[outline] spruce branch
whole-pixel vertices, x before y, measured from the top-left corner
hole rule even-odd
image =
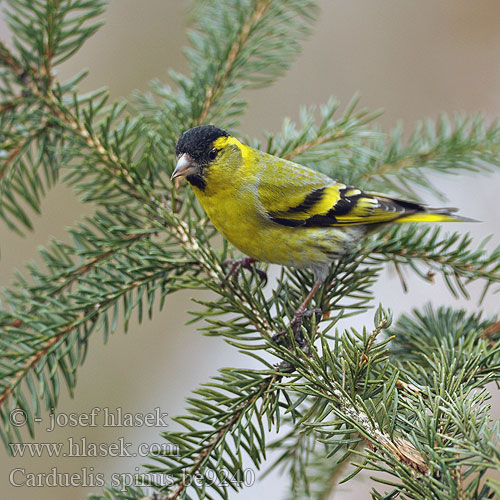
[[[472,237],[467,233],[443,233],[442,228],[422,227],[415,225],[405,227],[394,227],[377,235],[371,244],[364,249],[368,254],[367,258],[368,262],[380,263],[384,261],[392,262],[399,266],[405,265],[409,267],[425,280],[432,281],[436,273],[442,274],[446,284],[451,292],[456,296],[463,295],[468,298],[469,294],[466,288],[467,283],[477,280],[484,280],[485,284],[481,299],[491,286],[500,282],[500,246],[489,252],[484,248],[491,238],[487,238],[474,247]],[[424,269],[418,265],[419,260],[425,265]]]
[[[265,149],[268,153],[305,164],[319,170],[334,178],[343,179],[340,170],[349,163],[354,151],[364,151],[368,154],[365,143],[368,139],[377,137],[378,133],[367,125],[379,116],[381,112],[370,112],[366,109],[358,109],[359,95],[355,95],[347,105],[341,116],[336,117],[341,104],[333,97],[324,105],[319,108],[319,123],[317,118],[318,110],[314,106],[301,109],[299,125],[286,118],[280,134],[266,134],[266,143],[262,145],[256,141],[248,141],[256,148]]]
[[[223,370],[215,381],[196,391],[198,398],[189,398],[191,414],[175,420],[188,429],[189,433],[168,432],[164,434],[169,443],[180,446],[187,446],[187,450],[179,449],[180,453],[174,457],[160,456],[156,458],[161,465],[147,467],[150,472],[176,478],[175,482],[166,488],[159,484],[154,485],[159,491],[168,490],[161,498],[172,500],[178,497],[188,487],[193,487],[193,475],[198,474],[205,474],[208,480],[211,472],[220,473],[222,467],[227,468],[232,477],[239,477],[242,465],[234,459],[241,454],[240,446],[242,446],[255,465],[259,466],[264,448],[259,450],[250,445],[248,433],[259,434],[264,430],[261,422],[259,431],[251,422],[250,418],[266,416],[269,426],[280,426],[277,416],[280,406],[285,406],[290,397],[283,393],[284,401],[280,402],[280,387],[283,383],[283,373],[266,376],[257,371]],[[389,319],[384,316],[373,334],[368,338],[365,350],[369,355],[376,337],[388,325]],[[283,347],[280,351],[283,361],[290,361],[305,356],[299,348],[295,354]],[[234,436],[238,431],[238,437],[233,440],[236,449],[229,451],[223,439],[228,431]],[[193,423],[213,425],[213,421],[217,424],[211,430],[193,432]],[[261,409],[256,413],[256,402],[258,398],[263,398]],[[258,438],[259,447],[264,447],[264,436]],[[226,498],[225,487],[218,491],[222,498]],[[251,409],[255,414],[247,415]],[[228,453],[228,458],[224,458],[224,453]],[[232,429],[237,423],[239,428]],[[196,435],[196,442],[192,441]],[[398,450],[402,447],[400,442]],[[389,443],[384,444],[389,448]]]
[[[193,48],[186,52],[193,71],[193,77],[191,82],[173,75],[191,100],[193,125],[210,122],[215,119],[223,120],[241,113],[244,103],[233,100],[242,88],[269,85],[288,68],[290,63],[300,50],[300,43],[310,31],[308,25],[314,18],[316,7],[312,1],[300,2],[295,1],[245,0],[226,5],[224,16],[221,16],[220,5],[215,1],[204,2],[197,14],[199,24],[196,31],[190,31],[190,40]]]
[[[163,252],[172,242],[154,243],[151,239],[157,231],[156,226],[139,230],[133,229],[132,220],[116,219],[102,214],[72,232],[74,246],[53,242],[51,248],[43,251],[42,256],[48,271],[41,271],[32,265],[30,272],[35,284],[30,285],[20,278],[16,286],[5,293],[6,301],[12,310],[2,312],[0,321],[4,359],[0,395],[0,413],[4,416],[8,414],[7,402],[11,397],[10,406],[20,406],[32,417],[31,411],[21,397],[23,389],[21,383],[26,380],[34,404],[35,417],[39,412],[39,402],[43,397],[48,408],[56,406],[59,391],[48,387],[42,367],[48,364],[58,366],[71,392],[75,383],[74,374],[85,351],[90,334],[100,327],[104,329],[105,339],[116,327],[118,302],[123,299],[126,327],[133,309],[137,309],[141,322],[144,300],[151,316],[156,292],[160,291],[162,305],[166,295],[181,287],[200,286],[200,282],[187,276],[179,272],[185,266],[185,257],[173,248],[168,256]],[[38,378],[44,389],[38,393],[30,381],[32,377]],[[57,383],[58,373],[51,370],[52,383]],[[7,438],[11,438],[13,429],[7,426]],[[24,346],[21,353],[18,346],[22,337]],[[112,323],[107,315],[112,311]],[[191,268],[194,273],[197,267],[191,264]],[[116,225],[119,220],[126,226]]]
[[[342,117],[334,121],[333,116],[339,106],[336,100],[332,99],[321,108],[319,123],[316,117],[314,107],[302,110],[300,127],[286,118],[281,134],[268,134],[266,150],[272,154],[299,161],[345,183],[377,192],[391,191],[407,198],[418,199],[416,188],[423,188],[444,199],[433,178],[427,176],[433,172],[443,174],[491,172],[493,167],[500,167],[499,156],[500,130],[498,121],[488,122],[480,115],[470,117],[459,115],[451,117],[442,114],[436,122],[429,120],[418,124],[408,141],[404,139],[402,127],[397,127],[388,134],[366,126],[380,115],[380,111],[372,113],[365,109],[356,110],[360,96],[355,96],[347,106]]]
[[[49,88],[53,81],[53,67],[59,64],[75,53],[81,47],[84,42],[98,30],[102,23],[94,19],[104,11],[105,2],[98,0],[89,1],[85,0],[49,0],[45,2],[32,2],[28,0],[7,0],[8,6],[5,10],[8,24],[13,34],[13,41],[23,63],[29,65],[37,70],[45,87]]]
[[[105,489],[103,498],[122,499],[228,498],[229,490],[244,487],[241,474],[247,461],[260,468],[270,447],[281,453],[276,465],[290,472],[293,486],[303,482],[305,494],[324,499],[335,486],[342,465],[359,455],[361,461],[345,481],[364,468],[391,474],[389,494],[413,498],[491,497],[497,485],[483,475],[498,467],[497,426],[491,424],[485,383],[498,380],[499,353],[497,321],[454,311],[415,313],[417,321],[404,316],[389,332],[390,316],[378,309],[374,329],[333,331],[335,326],[368,308],[373,300],[372,288],[384,263],[394,263],[400,271],[409,266],[426,279],[441,272],[453,293],[467,294],[466,282],[483,279],[487,288],[499,280],[499,250],[486,251],[485,242],[474,248],[470,237],[410,226],[388,230],[361,245],[358,252],[336,262],[314,301],[323,313],[305,318],[302,330],[304,343],[299,346],[288,324],[313,279],[307,272],[284,269],[272,291],[264,291],[256,271],[245,272],[227,281],[223,262],[235,252],[225,243],[221,252],[213,248],[215,230],[187,189],[179,195],[169,181],[177,138],[187,127],[209,121],[232,130],[246,107],[239,95],[243,88],[269,85],[287,68],[308,32],[315,11],[313,2],[294,0],[245,0],[205,1],[197,13],[187,54],[191,67],[189,75],[172,74],[175,90],[156,81],[152,95],[137,95],[134,110],[123,103],[109,105],[105,90],[79,96],[76,88],[83,74],[66,83],[58,83],[52,68],[77,50],[98,27],[94,18],[103,10],[100,0],[51,0],[46,3],[10,0],[9,22],[16,31],[14,51],[0,44],[0,213],[13,229],[31,224],[22,205],[24,199],[37,211],[44,189],[61,178],[100,211],[71,231],[72,244],[54,242],[41,252],[45,268],[28,267],[30,279],[19,278],[5,293],[7,309],[0,311],[2,355],[0,374],[0,434],[5,443],[22,437],[8,423],[8,409],[17,405],[27,413],[30,433],[42,402],[55,408],[63,378],[71,393],[92,334],[102,330],[105,338],[118,327],[118,311],[123,313],[125,330],[134,312],[141,321],[145,312],[151,317],[153,306],[178,289],[207,289],[213,292],[212,300],[196,301],[193,321],[203,320],[202,332],[220,337],[262,365],[260,370],[226,369],[190,397],[187,415],[176,420],[183,430],[165,433],[165,441],[179,448],[180,455],[156,454],[147,470],[160,479],[142,478],[157,489],[151,496],[140,488]],[[414,187],[434,189],[425,172],[486,171],[498,165],[499,127],[480,118],[445,119],[419,128],[408,142],[396,131],[390,137],[370,125],[377,114],[358,108],[356,97],[338,117],[338,102],[331,100],[318,112],[313,108],[303,110],[299,126],[285,120],[281,134],[267,134],[266,151],[310,165],[342,181],[385,192],[389,190],[414,196]],[[226,469],[240,481],[220,486],[209,479],[223,480]],[[268,445],[268,434],[286,430]],[[164,484],[161,479],[174,477],[174,483]]]
[[[404,359],[403,352],[418,352],[425,364],[422,369],[416,368],[411,358],[397,370],[388,365],[380,346],[386,347],[388,339],[371,343],[373,361],[366,354],[371,338],[365,334],[357,356],[353,357],[348,346],[353,333],[345,332],[341,342],[346,347],[333,351],[324,343],[322,357],[328,359],[328,371],[317,356],[318,362],[303,355],[295,363],[306,382],[300,385],[293,384],[294,389],[314,397],[326,396],[336,417],[334,421],[324,421],[328,414],[323,412],[311,426],[331,444],[344,442],[337,435],[348,435],[342,424],[356,431],[372,445],[362,453],[366,461],[358,467],[388,472],[403,483],[397,485],[392,481],[375,478],[396,488],[393,493],[399,492],[410,498],[455,498],[461,489],[466,496],[479,491],[479,475],[471,482],[463,482],[464,465],[475,465],[480,470],[486,471],[499,466],[491,457],[490,446],[497,441],[496,430],[489,432],[491,418],[484,403],[489,396],[485,390],[476,391],[492,378],[498,358],[498,349],[478,349],[477,344],[487,346],[480,334],[489,320],[480,321],[479,315],[466,317],[466,313],[443,309],[434,313],[429,309],[419,316],[422,326],[412,325],[407,318],[397,328],[393,342],[398,346],[395,361]],[[456,380],[452,383],[455,393],[443,393],[442,384],[450,388],[448,368],[443,370],[443,363],[447,364]],[[352,370],[360,367],[372,373],[352,381]],[[485,433],[484,440],[466,435],[469,430],[481,428]],[[460,352],[464,365],[448,352],[450,348]],[[420,332],[424,331],[432,346],[422,342]],[[405,391],[398,392],[402,379],[407,381]],[[480,495],[487,495],[492,491],[485,487]],[[415,390],[415,383],[425,390]],[[470,373],[473,365],[477,374]],[[411,347],[405,339],[412,339]],[[469,467],[465,475],[472,474]],[[456,473],[448,474],[454,467]],[[397,430],[403,435],[394,435]],[[477,358],[479,351],[483,359]],[[349,357],[342,361],[347,352]],[[345,442],[353,446],[349,439]]]
[[[213,84],[205,90],[206,96],[198,120],[198,124],[203,124],[207,121],[208,113],[213,105],[218,99],[227,86],[227,82],[235,70],[235,64],[239,55],[240,55],[248,40],[251,33],[255,28],[271,6],[271,0],[262,0],[254,4],[254,10],[250,17],[242,24],[237,37],[231,44],[227,55],[221,68],[216,72]]]
[[[327,500],[345,474],[345,470],[351,458],[352,453],[351,448],[356,449],[363,440],[353,434],[344,436],[344,442],[333,446],[318,439],[313,427],[306,424],[324,413],[330,413],[327,402],[325,398],[314,398],[313,403],[308,406],[304,401],[299,405],[300,400],[306,399],[302,396],[293,401],[294,412],[285,414],[281,424],[285,429],[291,427],[290,431],[269,443],[268,448],[279,452],[278,456],[265,472],[264,477],[275,469],[290,477],[289,499],[306,498]]]
[[[241,435],[244,431],[241,425],[242,419],[247,418],[251,410],[255,410],[257,400],[264,397],[275,381],[275,377],[267,377],[252,384],[251,391],[247,394],[245,399],[236,397],[236,402],[232,401],[228,406],[230,410],[228,419],[220,423],[220,416],[217,416],[218,427],[208,441],[204,437],[197,455],[193,457],[192,465],[182,476],[182,480],[176,488],[165,496],[166,500],[176,500],[197,473],[214,463],[224,463],[228,466],[233,465],[230,470],[236,477],[238,472],[234,468],[234,455],[229,454],[229,458],[233,459],[231,465],[229,461],[224,461],[221,456],[224,450],[224,443],[228,434],[236,435],[235,427],[238,426],[239,435],[236,442],[240,444],[252,457],[254,462],[258,467],[260,460],[260,456],[256,449],[251,446],[249,437],[247,438],[249,446],[245,446]],[[194,453],[190,449],[187,457],[192,457]],[[168,435],[169,439],[175,442],[173,435]],[[236,455],[241,453],[237,446],[235,451]],[[185,466],[186,455],[183,455],[183,465]],[[184,419],[176,419],[180,423],[185,423]],[[220,398],[215,398],[218,404],[222,402]],[[199,413],[193,407],[193,414]],[[196,405],[196,401],[190,401]],[[242,399],[241,403],[237,402]]]
[[[67,157],[64,153],[62,134],[47,115],[46,101],[53,92],[54,80],[52,68],[74,53],[99,27],[100,23],[88,23],[103,11],[103,2],[98,1],[88,2],[84,0],[50,0],[44,4],[21,0],[10,0],[6,9],[7,21],[13,33],[13,41],[17,54],[12,53],[4,44],[0,42],[0,92],[6,100],[1,107],[0,122],[3,128],[0,137],[0,169],[0,215],[11,229],[20,232],[17,222],[32,230],[31,223],[21,200],[37,212],[40,210],[40,199],[46,188],[54,184],[57,179],[60,166],[65,164]],[[65,86],[66,92],[75,91]],[[45,174],[45,183],[40,172]]]
[[[327,361],[326,367],[321,362],[320,354],[314,351],[314,355],[310,358],[306,356],[301,356],[295,366],[306,382],[298,390],[313,395],[325,397],[334,404],[331,409],[341,422],[359,433],[370,444],[383,450],[394,459],[404,462],[413,469],[422,473],[427,473],[427,467],[424,459],[415,446],[406,439],[390,435],[382,429],[380,423],[374,419],[367,407],[360,409],[356,396],[372,399],[373,395],[366,385],[361,382],[370,380],[370,371],[375,372],[374,365],[385,362],[385,347],[390,339],[383,339],[381,343],[375,341],[383,330],[389,327],[392,321],[391,313],[387,314],[379,307],[375,320],[375,329],[369,335],[365,330],[362,335],[354,331],[349,336],[345,331],[346,343],[351,343],[351,347],[356,347],[355,356],[349,351],[351,358],[345,361],[351,366],[342,366],[333,358],[334,354],[326,342],[322,341],[323,361]],[[394,381],[385,381],[389,387],[394,386]],[[358,340],[362,340],[360,344],[356,345]],[[325,418],[324,414],[319,418]]]
[[[221,455],[226,451],[231,458],[240,455],[239,446],[247,443],[245,450],[255,465],[259,465],[261,457],[260,452],[248,444],[247,432],[257,432],[247,420],[243,429],[239,429],[243,436],[234,441],[236,450],[229,452],[220,440],[232,423],[241,422],[241,412],[249,407],[254,407],[256,396],[266,394],[273,397],[275,405],[263,404],[269,425],[275,420],[274,415],[281,405],[276,393],[279,388],[289,405],[291,393],[311,394],[339,407],[330,409],[350,428],[343,432],[348,435],[361,429],[363,438],[381,448],[397,460],[420,472],[426,472],[427,468],[419,452],[408,440],[398,437],[393,437],[382,431],[369,415],[368,410],[360,411],[346,388],[335,382],[336,375],[331,371],[324,372],[317,362],[319,355],[311,345],[311,358],[299,349],[290,350],[286,348],[280,349],[282,359],[295,366],[298,373],[289,381],[283,379],[283,375],[262,378],[257,371],[223,371],[217,384],[211,383],[196,393],[204,399],[189,399],[192,406],[190,417],[176,420],[189,429],[189,437],[175,432],[164,433],[170,444],[189,446],[176,457],[158,457],[161,466],[148,468],[155,474],[161,473],[169,477],[175,476],[180,484],[167,492],[164,499],[175,499],[187,486],[192,487],[191,474],[201,471],[209,477],[207,470],[228,468],[233,477],[237,476],[241,463],[225,459]],[[384,363],[386,340],[376,344],[376,338],[390,323],[390,318],[380,310],[377,315],[377,326],[371,334],[363,333],[363,344],[358,347],[358,355],[354,366],[360,373],[351,390],[363,393],[356,385],[368,376],[366,372],[373,366],[372,357]],[[203,424],[218,422],[213,430],[194,432],[191,422],[199,422]],[[231,391],[230,377],[239,378],[237,396],[226,396],[222,391]],[[311,414],[323,420],[329,412],[322,411]],[[290,405],[291,412],[300,411],[298,405]],[[327,344],[323,343],[324,355],[330,358],[334,353],[325,354]],[[225,489],[217,492],[222,498],[226,498]],[[187,482],[184,474],[187,469],[189,475]],[[263,446],[263,436],[257,440]],[[191,441],[197,435],[197,444]],[[210,453],[216,454],[210,462]],[[350,342],[358,343],[351,337]],[[226,408],[233,409],[228,414]],[[155,488],[162,489],[158,483]],[[318,422],[312,425],[317,428]]]
[[[395,128],[384,143],[374,147],[378,154],[365,158],[357,157],[353,184],[376,190],[383,186],[386,190],[389,185],[394,192],[413,199],[419,199],[414,189],[423,188],[444,199],[445,197],[433,179],[427,176],[432,172],[455,175],[460,172],[470,173],[481,172],[490,172],[492,167],[500,166],[499,158],[500,128],[498,120],[490,124],[480,115],[469,117],[462,115],[451,117],[442,114],[437,121],[428,120],[417,125],[409,140],[404,142],[402,126]]]

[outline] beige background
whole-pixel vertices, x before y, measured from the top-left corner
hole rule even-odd
[[[384,107],[387,113],[378,121],[386,130],[402,119],[410,129],[417,119],[436,116],[440,111],[483,111],[492,118],[500,115],[500,6],[497,0],[471,2],[467,0],[418,1],[382,0],[322,0],[320,17],[313,36],[304,46],[304,52],[287,76],[271,88],[247,93],[250,108],[241,128],[245,133],[260,135],[263,129],[274,131],[279,129],[284,116],[298,117],[299,106],[325,102],[332,93],[344,103],[358,90],[362,91],[364,105],[372,109]],[[249,359],[240,356],[218,339],[204,338],[191,327],[182,326],[188,317],[185,311],[195,307],[189,300],[190,292],[170,297],[165,311],[140,327],[133,323],[127,336],[118,331],[105,346],[99,334],[93,336],[88,357],[81,370],[74,400],[63,390],[58,412],[89,413],[93,407],[144,413],[158,407],[173,416],[183,412],[185,398],[192,389],[224,366],[249,366]],[[167,69],[187,70],[180,48],[186,43],[184,32],[188,2],[177,0],[112,0],[105,15],[106,24],[75,57],[58,70],[62,80],[84,67],[90,68],[90,75],[82,85],[82,91],[108,85],[113,97],[127,96],[135,89],[147,90],[147,82],[154,77],[167,78]],[[0,450],[0,500],[63,499],[82,499],[99,488],[16,488],[9,484],[8,472],[17,467],[24,467],[27,473],[48,472],[54,466],[61,472],[79,472],[86,467],[92,474],[103,473],[108,481],[112,473],[135,472],[147,460],[139,458],[52,458],[12,459]],[[36,258],[36,247],[45,243],[52,237],[65,239],[64,227],[72,224],[91,209],[78,203],[69,191],[59,186],[48,194],[41,217],[33,217],[38,230],[24,238],[16,237],[0,225],[0,285],[9,284],[14,268],[22,269],[24,261]],[[497,173],[489,177],[435,178],[449,194],[449,205],[460,207],[463,214],[482,220],[482,224],[454,225],[453,229],[471,230],[477,238],[499,229],[498,199],[499,177]],[[377,287],[377,300],[399,312],[424,303],[463,305],[473,311],[477,306],[475,301],[454,300],[440,283],[431,286],[413,278],[409,279],[410,293],[403,294],[397,280],[390,272]],[[161,442],[158,428],[64,428],[51,433],[42,430],[50,423],[47,414],[37,430],[37,442],[66,442],[71,435],[76,441],[86,435],[88,442],[111,443],[122,437],[135,448],[141,443]],[[239,498],[284,498],[288,482],[276,473],[239,494]],[[351,482],[339,489],[334,498],[345,500],[365,497],[371,486],[368,477],[360,477],[355,485]],[[483,307],[489,312],[496,312],[498,298],[488,297]],[[372,324],[370,312],[367,317],[355,319],[350,325]],[[9,33],[0,19],[0,37],[8,42]],[[498,403],[494,412],[498,416]]]

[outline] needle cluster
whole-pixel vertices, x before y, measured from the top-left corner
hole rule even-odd
[[[371,494],[373,499],[406,498],[416,499],[491,498],[500,493],[493,471],[500,472],[499,427],[490,414],[488,384],[500,378],[500,327],[497,319],[441,307],[416,310],[393,322],[391,313],[379,306],[372,326],[357,331],[349,327],[349,318],[375,306],[373,287],[386,264],[418,274],[427,282],[442,274],[452,293],[469,296],[469,282],[483,282],[483,295],[499,290],[500,250],[489,250],[485,242],[476,245],[467,233],[446,234],[438,228],[408,226],[387,230],[366,241],[356,253],[336,262],[314,300],[322,315],[309,315],[302,324],[306,345],[298,347],[288,324],[313,279],[308,273],[284,268],[275,285],[264,290],[258,273],[245,270],[237,279],[225,280],[224,261],[236,254],[226,243],[218,250],[216,231],[188,190],[177,191],[171,183],[176,139],[187,127],[212,122],[239,135],[237,127],[246,106],[240,91],[272,84],[289,66],[311,28],[317,9],[312,0],[205,0],[196,7],[187,56],[191,68],[186,75],[172,73],[173,86],[154,81],[150,93],[135,96],[128,102],[110,103],[105,89],[82,95],[77,89],[83,73],[66,82],[57,81],[55,67],[76,52],[99,27],[105,3],[99,0],[7,0],[6,15],[12,34],[12,49],[0,42],[0,220],[19,233],[32,228],[31,215],[40,210],[42,197],[56,182],[63,182],[96,208],[94,214],[70,229],[71,244],[53,240],[41,252],[44,266],[29,265],[3,292],[0,313],[0,436],[6,445],[23,437],[9,422],[9,412],[15,407],[24,409],[32,437],[35,417],[57,406],[63,384],[72,393],[87,352],[116,330],[125,330],[133,314],[140,322],[160,313],[170,294],[183,289],[194,290],[196,307],[191,317],[205,335],[218,336],[259,363],[259,369],[224,368],[190,396],[185,416],[176,417],[177,429],[163,434],[163,439],[178,448],[178,455],[153,454],[138,487],[106,488],[93,500],[225,498],[246,485],[246,468],[269,470],[277,466],[290,478],[290,498],[328,499],[337,486],[363,470],[372,470],[376,483]],[[436,191],[431,173],[484,172],[500,167],[500,127],[479,117],[445,117],[419,126],[408,141],[398,130],[388,135],[373,125],[378,113],[359,109],[357,96],[342,110],[333,98],[320,109],[305,109],[298,125],[285,118],[281,133],[268,134],[262,144],[250,137],[247,142],[286,158],[297,160],[345,182],[378,191],[416,198],[417,190]],[[196,290],[212,290],[211,300],[197,298]],[[273,340],[279,332],[285,332],[283,343]]]

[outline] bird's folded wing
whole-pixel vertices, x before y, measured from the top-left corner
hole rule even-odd
[[[401,204],[391,199],[382,199],[370,194],[364,193],[358,189],[337,183],[332,185],[311,190],[305,195],[299,203],[291,204],[288,208],[275,211],[267,211],[267,216],[274,222],[282,225],[294,227],[318,227],[374,224],[392,221],[400,218],[403,214],[412,213],[418,210],[418,205],[412,206]]]
[[[258,184],[257,195],[260,208],[268,219],[278,224],[291,227],[318,227],[375,224],[393,221],[420,212],[425,212],[425,207],[416,203],[394,199],[387,196],[364,192],[359,189],[335,181],[324,175],[291,162],[266,155],[266,168]]]

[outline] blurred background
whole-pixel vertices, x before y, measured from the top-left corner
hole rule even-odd
[[[454,0],[407,2],[396,0],[320,0],[321,13],[312,36],[304,45],[304,51],[287,75],[270,88],[245,93],[250,105],[240,128],[244,134],[262,136],[263,130],[278,131],[285,116],[297,119],[300,106],[325,103],[332,94],[345,104],[359,89],[364,107],[386,109],[378,122],[386,131],[402,119],[408,132],[419,119],[438,117],[439,112],[483,112],[490,118],[500,117],[500,7],[497,0]],[[188,292],[169,297],[167,306],[155,319],[140,326],[133,322],[126,336],[120,328],[105,345],[98,333],[93,336],[86,362],[79,371],[74,400],[63,390],[58,412],[84,414],[96,407],[114,412],[147,413],[157,408],[171,416],[182,414],[188,393],[224,366],[248,366],[250,362],[218,339],[203,337],[193,326],[185,327],[189,309],[195,308]],[[176,0],[110,0],[103,28],[70,60],[58,69],[62,81],[86,67],[91,72],[81,85],[82,92],[106,85],[115,99],[128,96],[136,89],[147,90],[149,81],[156,77],[168,81],[167,71],[171,68],[181,72],[188,70],[181,48],[186,45],[185,29],[191,2]],[[9,479],[10,472],[18,467],[26,470],[13,478],[16,483],[24,474],[49,472],[55,466],[60,473],[87,471],[111,481],[115,474],[139,472],[147,459],[139,457],[59,457],[9,458],[0,446],[0,500],[82,499],[97,488],[16,487]],[[37,260],[37,248],[53,237],[67,241],[64,227],[75,223],[93,208],[80,204],[70,191],[60,186],[49,192],[40,217],[34,217],[35,232],[22,239],[0,225],[0,286],[10,284],[15,269],[22,270],[26,261]],[[478,240],[491,232],[499,233],[498,191],[500,186],[500,171],[488,177],[434,178],[449,197],[448,205],[460,207],[462,214],[484,221],[480,224],[455,224],[452,229],[471,231]],[[410,276],[408,294],[404,294],[397,278],[389,270],[376,288],[376,300],[398,313],[429,302],[477,309],[477,296],[470,301],[454,299],[439,280],[433,286]],[[48,414],[36,430],[36,442],[67,443],[70,436],[77,442],[112,443],[122,438],[134,452],[141,443],[162,443],[157,427],[62,427],[51,432]],[[288,481],[276,472],[240,493],[238,498],[285,498]],[[366,498],[372,484],[367,474],[340,487],[333,498],[343,500]],[[372,323],[372,311],[348,323],[357,327]],[[498,297],[488,297],[483,306],[487,312],[496,314]],[[7,44],[10,36],[4,20],[0,18],[0,38]],[[496,400],[493,415],[500,416],[500,406]],[[437,201],[427,196],[429,205]]]

